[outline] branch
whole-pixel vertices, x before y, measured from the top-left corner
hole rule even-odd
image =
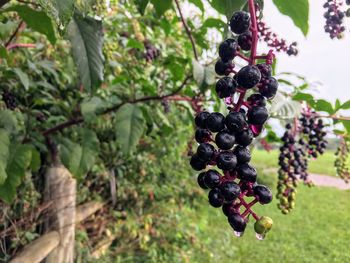
[[[191,42],[194,55],[196,60],[198,61],[198,54],[196,48],[194,39],[192,34],[185,20],[181,10],[180,5],[178,1],[179,0],[175,0],[176,5],[181,19],[183,25],[189,38]]]
[[[7,48],[15,38],[18,33],[19,32],[21,28],[24,23],[23,19],[18,25],[17,27],[8,40],[5,44],[5,46],[4,44],[5,48]],[[1,8],[1,3],[0,6]]]
[[[17,48],[34,48],[37,46],[34,44],[26,44],[20,43],[16,43],[14,44],[10,44],[7,46],[7,50],[9,50]]]
[[[162,100],[175,95],[181,91],[186,85],[188,81],[192,78],[192,75],[188,75],[179,87],[175,90],[169,94],[161,96],[148,96],[133,100],[126,101],[106,109],[97,115],[102,115],[110,113],[116,111],[124,105],[130,103],[130,104],[134,104],[142,102],[157,100]],[[42,131],[43,136],[47,136],[58,131],[60,131],[71,126],[76,125],[83,122],[84,121],[83,117],[79,116],[81,117],[74,118],[60,124],[43,132]]]
[[[350,117],[342,116],[338,116],[328,115],[330,116],[324,115],[317,115],[317,117],[325,118],[329,118],[335,120],[343,120],[350,121]]]

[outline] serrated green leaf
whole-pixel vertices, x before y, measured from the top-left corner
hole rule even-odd
[[[139,11],[141,15],[144,15],[145,10],[149,2],[149,0],[134,0],[135,5],[137,6],[137,10]]]
[[[308,0],[295,0],[291,1],[285,0],[273,0],[273,2],[281,13],[290,17],[294,23],[302,32],[305,36],[307,35],[309,28],[309,4]]]
[[[98,97],[92,97],[91,99],[83,101],[81,104],[81,112],[84,118],[84,120],[89,121],[96,117],[96,113],[101,109],[104,107],[103,100]]]
[[[143,115],[141,109],[137,105],[131,104],[126,104],[120,108],[117,112],[115,118],[116,127],[117,141],[121,146],[122,151],[124,154],[128,154],[132,152],[138,143],[143,133],[144,129],[144,124]]]
[[[41,11],[37,11],[30,8],[29,6],[25,5],[15,5],[5,9],[6,13],[8,11],[13,11],[17,12],[20,17],[24,20],[28,27],[32,28],[34,30],[47,36],[48,40],[53,44],[55,44],[56,40],[55,32],[50,18],[45,12]]]
[[[172,0],[150,0],[154,7],[158,16],[162,16],[166,11],[172,7]]]
[[[20,68],[15,68],[11,70],[13,70],[13,71],[18,77],[25,89],[28,90],[29,88],[29,79],[27,74],[23,72]]]
[[[103,41],[102,22],[90,17],[83,17],[79,14],[75,14],[73,19],[68,26],[68,37],[72,44],[73,57],[77,66],[81,81],[85,90],[92,92],[98,87],[103,80],[104,61],[103,52],[102,54]]]

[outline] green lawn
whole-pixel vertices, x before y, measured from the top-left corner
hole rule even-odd
[[[325,153],[319,157],[315,160],[310,160],[309,165],[309,172],[319,174],[336,176],[334,165],[335,156],[334,153],[329,151]],[[263,169],[272,168],[278,168],[278,156],[279,152],[276,150],[269,152],[262,150],[255,149],[253,155],[252,153],[253,158],[252,162],[259,168],[265,168]]]
[[[350,262],[350,252],[349,247],[350,233],[349,229],[350,213],[349,205],[350,191],[341,191],[331,188],[309,188],[305,186],[299,186],[296,209],[290,215],[282,215],[276,207],[276,202],[266,206],[257,205],[256,211],[261,215],[270,216],[274,221],[274,227],[264,241],[256,241],[252,223],[248,225],[244,237],[238,238],[233,235],[220,209],[210,208],[204,200],[200,209],[196,211],[198,228],[199,241],[201,249],[196,249],[191,262],[227,262],[258,263],[301,262]],[[205,193],[202,198],[205,199]]]

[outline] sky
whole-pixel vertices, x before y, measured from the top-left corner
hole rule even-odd
[[[348,27],[344,38],[340,40],[331,40],[329,36],[325,33],[323,28],[325,21],[323,14],[325,11],[322,6],[325,1],[314,0],[310,0],[310,9],[309,32],[306,39],[299,29],[295,26],[290,18],[282,15],[278,11],[271,1],[265,1],[264,19],[271,28],[277,33],[285,38],[289,41],[297,41],[299,48],[299,55],[296,57],[290,57],[282,54],[278,54],[278,63],[277,67],[279,72],[286,71],[291,71],[305,76],[311,81],[318,81],[323,84],[317,88],[317,97],[333,101],[338,98],[343,102],[350,99],[350,85],[346,78],[350,75],[350,69],[349,65],[350,57],[350,19],[345,20]]]
[[[295,57],[290,57],[282,53],[277,53],[278,64],[277,65],[277,72],[293,72],[307,77],[308,81],[317,83],[317,87],[313,93],[317,98],[323,98],[329,101],[333,102],[338,98],[343,102],[350,100],[350,86],[346,76],[350,76],[350,69],[349,65],[350,59],[350,17],[346,22],[348,26],[345,38],[338,40],[331,40],[329,36],[325,33],[323,28],[325,23],[323,16],[324,11],[323,4],[326,1],[314,0],[309,0],[310,6],[309,32],[306,38],[302,33],[293,23],[290,18],[281,14],[270,0],[265,1],[264,15],[264,19],[267,25],[276,33],[281,37],[286,39],[290,43],[295,41],[298,43],[299,55]],[[216,16],[216,13],[210,6],[206,4],[206,15],[212,16]],[[193,9],[186,3],[183,9],[185,16],[189,16]],[[261,50],[266,52],[266,49]]]

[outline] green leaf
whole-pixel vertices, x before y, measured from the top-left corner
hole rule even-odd
[[[9,135],[5,130],[1,129],[0,130],[0,185],[4,183],[7,177],[6,170],[5,170],[8,158],[9,152],[9,148],[10,142]]]
[[[127,45],[125,46],[132,48],[136,48],[140,50],[143,50],[144,48],[144,47],[143,43],[140,42],[135,39],[129,39]]]
[[[345,109],[343,110],[350,109],[350,100],[347,101],[340,106],[340,109]]]
[[[125,154],[131,153],[138,143],[143,133],[144,129],[144,123],[142,111],[137,105],[131,104],[126,104],[120,108],[117,112],[115,117],[117,138],[118,143],[121,145],[122,152]]]
[[[202,0],[189,0],[189,2],[193,4],[199,8],[203,13],[204,11],[204,6],[202,2]]]
[[[73,175],[78,179],[82,179],[85,174],[90,170],[95,163],[96,157],[98,153],[99,146],[99,142],[97,136],[93,131],[86,129],[82,129],[80,132],[81,143],[79,144],[73,142],[65,138],[60,140],[60,157],[62,162]]]
[[[302,109],[301,103],[298,102],[293,100],[289,97],[288,96],[284,96],[281,92],[277,92],[277,93],[274,99],[273,99],[270,111],[272,117],[283,119],[291,119],[296,117],[299,116]]]
[[[17,75],[25,89],[28,90],[29,88],[29,79],[27,74],[23,72],[20,68],[15,68],[11,70]]]
[[[347,134],[350,134],[350,121],[344,120],[341,121],[343,125],[346,130]]]
[[[0,128],[1,128],[5,129],[8,133],[12,134],[16,134],[21,128],[21,123],[23,120],[23,116],[21,113],[9,110],[0,110]]]
[[[155,9],[158,16],[162,16],[165,12],[166,11],[172,7],[172,0],[151,0],[151,2],[153,5]]]
[[[330,114],[332,114],[334,110],[331,103],[325,100],[321,99],[319,100],[317,100],[313,106],[313,108],[317,111],[322,111],[326,112]]]
[[[145,10],[149,2],[149,0],[134,0],[135,5],[137,6],[137,10],[139,11],[141,15],[144,15]]]
[[[74,8],[74,0],[38,0],[38,1],[40,5],[46,12],[48,14],[52,17],[53,17],[59,27],[58,28],[63,32],[65,28],[71,19],[73,14]]]
[[[222,20],[214,18],[209,18],[205,20],[202,26],[203,27],[212,28],[212,27],[216,28],[221,31],[223,29],[227,26],[226,25]]]
[[[83,101],[81,104],[81,112],[84,118],[84,120],[91,121],[94,117],[95,119],[97,111],[103,108],[104,105],[102,100],[98,97],[92,97],[91,99]]]
[[[312,95],[310,94],[298,92],[297,94],[293,96],[293,100],[300,101],[309,101],[314,99]]]
[[[72,44],[73,57],[77,66],[80,78],[85,89],[90,92],[94,91],[100,84],[103,80],[104,60],[102,51],[103,45],[103,41],[102,22],[90,17],[83,17],[79,14],[75,14],[73,19],[68,26],[68,36]]]
[[[41,163],[40,154],[33,146],[32,148],[32,156],[30,165],[30,169],[34,172],[36,172],[40,169]]]
[[[0,58],[2,58],[7,59],[8,57],[8,55],[7,50],[4,46],[0,45]]]
[[[5,9],[6,13],[8,11],[13,11],[17,12],[20,17],[24,20],[28,27],[32,28],[34,30],[47,36],[48,40],[53,44],[55,44],[56,40],[55,32],[50,18],[45,12],[41,11],[37,11],[32,9],[26,5],[15,5]]]
[[[281,13],[288,16],[292,19],[294,23],[303,33],[306,36],[308,32],[309,28],[309,4],[308,0],[295,0],[291,1],[285,0],[273,0],[273,2]]]
[[[219,13],[226,15],[227,19],[229,20],[232,16],[235,11],[241,10],[247,1],[248,0],[211,0],[210,3],[212,7],[216,9]]]
[[[16,195],[16,189],[20,184],[25,175],[26,170],[29,168],[31,162],[32,156],[32,147],[29,145],[18,144],[16,145],[10,145],[10,152],[6,168],[7,177],[4,183],[0,187],[0,198],[4,201],[9,204],[15,199]]]

